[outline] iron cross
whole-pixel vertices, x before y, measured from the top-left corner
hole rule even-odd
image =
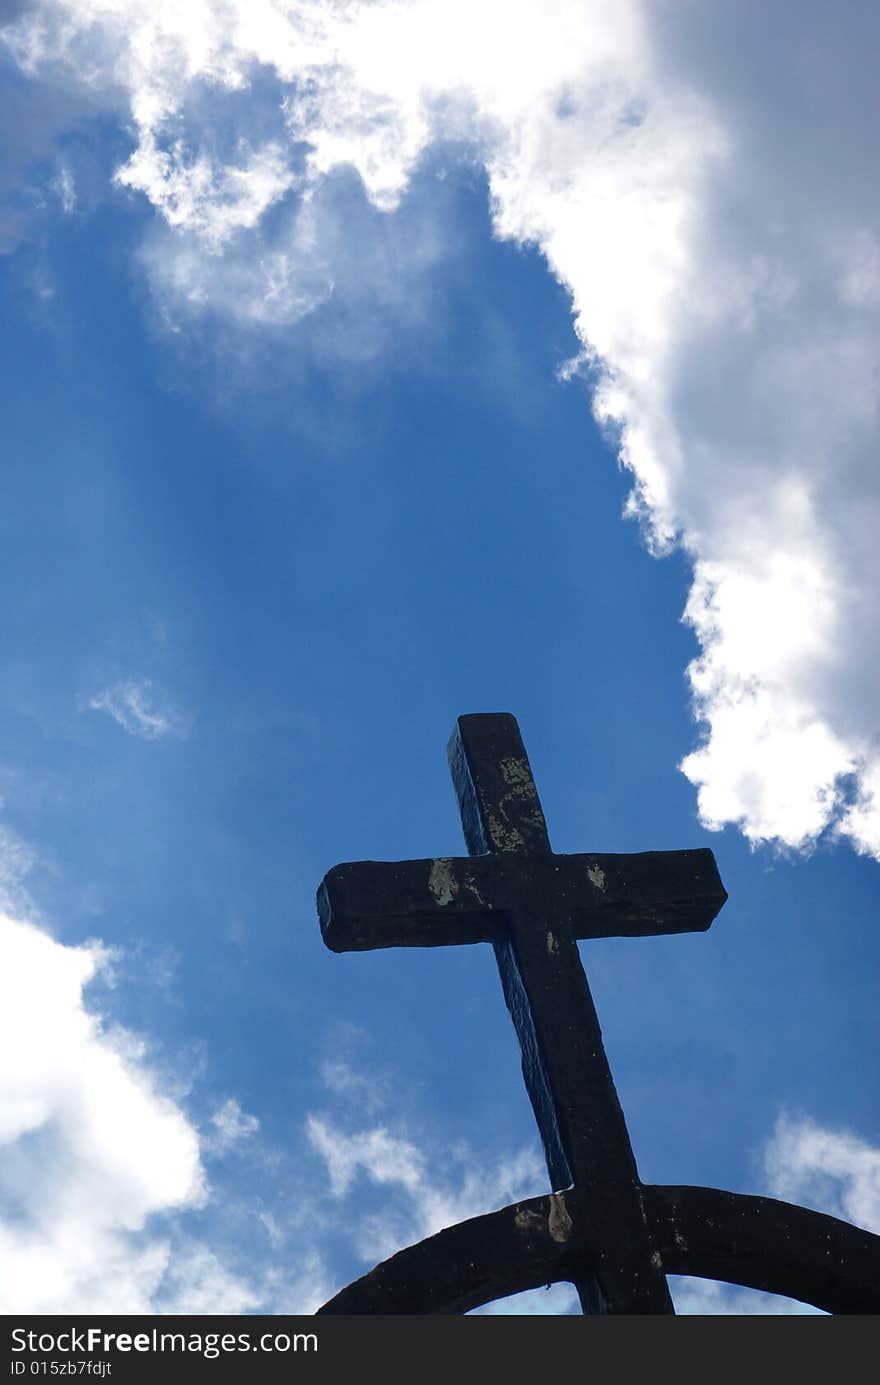
[[[574,1187],[588,1199],[595,1258],[575,1283],[584,1313],[673,1313],[662,1260],[651,1236],[634,1155],[602,1041],[599,1023],[577,946],[577,939],[707,930],[727,897],[709,849],[625,854],[553,854],[534,779],[515,718],[507,713],[460,716],[449,744],[449,758],[469,856],[391,863],[364,862],[337,865],[324,878],[317,897],[323,940],[334,951],[489,942],[494,948],[505,998],[519,1039],[524,1077],[539,1128],[554,1191]]]

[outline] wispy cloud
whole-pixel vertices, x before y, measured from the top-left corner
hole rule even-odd
[[[774,1196],[806,1205],[833,1215],[880,1234],[880,1148],[871,1145],[851,1132],[824,1127],[808,1117],[781,1114],[765,1153],[765,1166],[770,1189]]]
[[[594,409],[634,481],[629,507],[658,553],[680,544],[693,563],[694,580],[685,615],[702,648],[688,672],[702,739],[683,763],[708,827],[737,823],[750,840],[807,849],[824,830],[837,830],[860,851],[880,855],[880,753],[873,690],[880,674],[880,561],[876,475],[880,193],[872,177],[878,9],[869,3],[848,7],[846,23],[828,6],[727,0],[706,9],[618,0],[523,0],[426,0],[255,6],[244,0],[209,0],[201,7],[47,0],[7,28],[6,41],[23,70],[113,108],[125,92],[136,142],[116,181],[150,200],[167,233],[149,248],[150,276],[173,316],[221,310],[242,326],[295,321],[327,296],[333,276],[316,230],[323,187],[340,170],[355,168],[375,209],[393,214],[422,155],[434,145],[463,147],[487,169],[496,235],[538,246],[570,297],[581,362],[587,367]],[[160,725],[116,701],[130,728]]]
[[[243,1111],[238,1100],[229,1097],[211,1117],[211,1125],[213,1129],[212,1146],[221,1152],[225,1152],[254,1136],[261,1126],[258,1118]]]
[[[5,825],[0,825],[0,910],[14,911],[18,907],[25,906],[29,903],[22,883],[35,865],[35,852],[25,840]]]
[[[62,166],[52,183],[52,190],[56,193],[63,211],[67,216],[75,210],[77,201],[75,184],[72,172],[67,166]]]
[[[830,1214],[876,1233],[880,1232],[880,1150],[851,1132],[826,1128],[809,1117],[781,1114],[764,1151],[765,1193]],[[772,1295],[693,1278],[675,1277],[671,1281],[677,1312],[697,1314],[803,1314],[819,1312],[814,1308]]]
[[[443,1227],[546,1190],[546,1175],[537,1149],[488,1161],[469,1149],[425,1149],[409,1137],[380,1124],[359,1126],[312,1114],[307,1121],[308,1140],[325,1163],[332,1197],[340,1207],[337,1214],[365,1268]],[[875,1230],[880,1223],[880,1151],[851,1135],[826,1130],[806,1118],[796,1123],[781,1117],[766,1148],[764,1193],[813,1206]],[[677,1313],[689,1315],[812,1315],[821,1310],[783,1297],[720,1282],[684,1276],[671,1276],[670,1285]],[[479,1312],[498,1314],[567,1313],[579,1311],[572,1286],[558,1285],[550,1295],[541,1289],[487,1306]]]
[[[306,1127],[310,1144],[326,1163],[332,1196],[340,1202],[365,1183],[395,1193],[391,1203],[384,1201],[380,1211],[363,1210],[355,1215],[352,1235],[357,1252],[366,1264],[381,1260],[400,1248],[464,1219],[542,1191],[546,1182],[537,1150],[528,1149],[486,1165],[466,1149],[444,1150],[442,1161],[431,1159],[411,1140],[380,1125],[359,1129],[346,1129],[324,1115],[310,1114]]]
[[[147,740],[158,740],[170,734],[183,735],[181,720],[176,713],[167,709],[161,710],[156,706],[151,681],[126,679],[105,688],[90,699],[86,705],[89,710],[107,712],[124,729],[131,734]]]
[[[368,1071],[360,1070],[349,1061],[339,1058],[327,1059],[321,1066],[322,1081],[327,1090],[343,1100],[352,1109],[358,1109],[366,1119],[376,1116],[383,1108],[387,1108],[393,1088],[389,1077],[372,1070]]]

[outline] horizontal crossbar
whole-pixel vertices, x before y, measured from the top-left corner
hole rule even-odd
[[[669,934],[707,929],[727,898],[711,850],[704,849],[626,854],[502,855],[428,859],[397,862],[356,862],[336,866],[326,874],[318,893],[318,909],[324,943],[336,952],[403,946],[429,947],[499,940],[506,916],[524,900],[539,901],[545,917],[569,920],[576,938]]]

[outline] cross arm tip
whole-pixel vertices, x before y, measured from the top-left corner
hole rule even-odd
[[[470,739],[479,738],[491,733],[519,734],[519,727],[515,716],[508,712],[498,712],[484,713],[476,713],[462,714],[457,717],[451,732],[448,744],[448,753],[451,760],[456,749],[461,743]]]
[[[323,879],[317,893],[317,907],[323,942],[334,952],[359,951],[398,946],[428,947],[488,941],[494,936],[495,924],[491,906],[483,902],[496,882],[490,868],[465,858],[433,858],[399,862],[352,862],[334,866]]]
[[[466,842],[471,855],[518,852],[546,853],[550,849],[546,825],[517,719],[509,712],[466,714],[458,717],[448,745],[448,758]]]

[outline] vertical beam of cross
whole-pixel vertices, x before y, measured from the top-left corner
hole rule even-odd
[[[587,1194],[591,1211],[590,1240],[599,1250],[595,1270],[575,1284],[584,1312],[672,1314],[673,1310],[660,1256],[651,1243],[634,1155],[602,1041],[600,1027],[570,918],[547,902],[546,890],[524,886],[516,907],[510,910],[507,930],[493,943],[503,989],[520,1044],[524,1077],[543,1142],[550,1178],[556,1190],[574,1185]],[[513,855],[540,859],[551,854],[548,833],[527,755],[514,717],[506,715],[474,715],[459,718],[449,746],[449,758],[469,854]]]

